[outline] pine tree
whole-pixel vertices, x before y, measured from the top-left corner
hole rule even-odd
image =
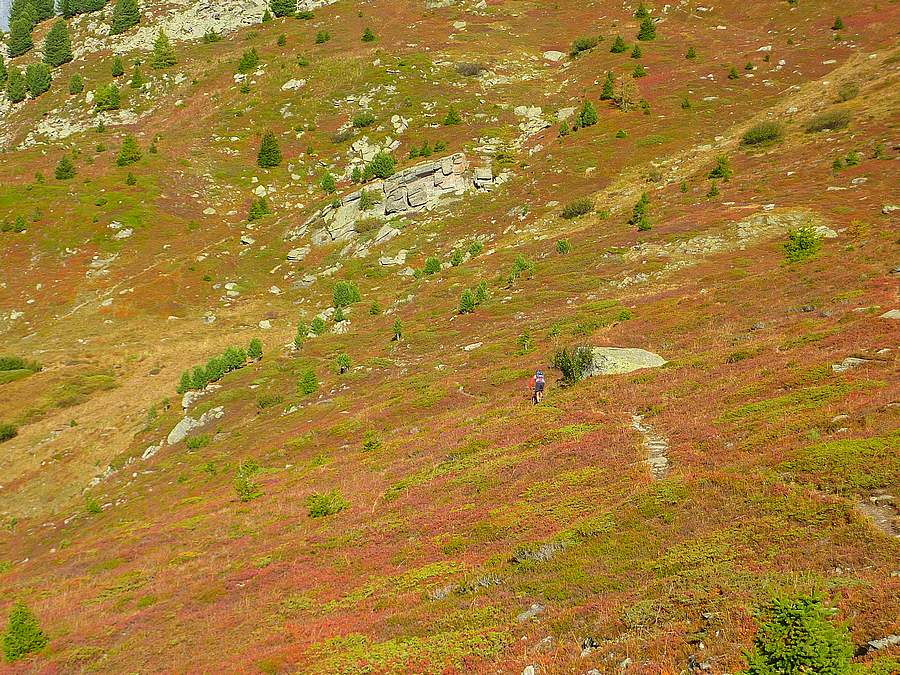
[[[611,71],[607,71],[600,98],[600,100],[612,100],[614,97],[614,89],[615,83],[613,74]]]
[[[120,34],[126,31],[130,28],[140,23],[140,11],[138,5],[137,0],[117,0],[112,12],[111,34]]]
[[[653,41],[656,37],[656,25],[653,19],[649,15],[642,20],[638,34],[636,39],[643,41]]]
[[[271,130],[267,130],[263,137],[258,154],[257,163],[261,168],[271,168],[279,166],[282,160],[282,156],[276,136]]]
[[[64,20],[58,20],[52,27],[47,34],[43,47],[43,60],[52,67],[57,67],[65,63],[71,62],[73,58],[71,43],[66,23]]]
[[[372,42],[376,40],[376,36],[368,26],[364,31],[361,38],[362,42]]]
[[[649,218],[649,193],[643,192],[638,202],[634,205],[632,217],[627,221],[632,225],[637,225],[638,231],[646,231],[651,229],[651,224]]]
[[[122,167],[133,164],[141,159],[142,153],[135,137],[131,135],[127,135],[124,139],[118,156],[116,162],[118,166]]]
[[[160,29],[159,33],[154,45],[153,53],[151,59],[151,66],[155,69],[164,69],[175,65],[177,61],[174,48],[168,38],[164,31]]]
[[[610,50],[611,53],[621,53],[627,51],[627,46],[624,40],[621,35],[617,35]]]
[[[41,62],[28,65],[25,76],[28,90],[31,97],[36,98],[50,89],[52,80],[50,68],[46,63]]]
[[[272,15],[268,8],[267,8],[264,13],[261,20],[262,23],[268,23],[272,21],[273,19]]]
[[[716,165],[709,173],[709,179],[721,179],[727,183],[733,175],[733,171],[730,165],[730,161],[727,155],[720,155],[716,157]]]
[[[598,115],[595,107],[590,101],[585,100],[578,116],[578,121],[581,127],[587,127],[595,125],[598,120]]]
[[[27,88],[24,74],[17,68],[12,68],[9,73],[6,92],[11,102],[16,103],[22,102],[26,98],[27,92]]]
[[[254,338],[250,340],[247,351],[248,358],[255,360],[261,359],[263,354],[262,343],[258,338]]]
[[[447,126],[458,125],[462,123],[462,119],[460,115],[457,110],[453,106],[448,111],[443,122],[444,125]]]
[[[124,65],[120,57],[116,56],[113,61],[111,68],[111,73],[112,77],[116,78],[121,77],[124,73]]]
[[[332,194],[336,192],[336,184],[334,178],[330,172],[326,172],[322,177],[320,181],[320,186],[324,192],[328,194]]]
[[[48,641],[33,613],[20,601],[14,605],[9,615],[7,630],[3,636],[3,648],[4,656],[7,662],[14,662],[29,654],[41,651],[47,645]]]
[[[74,164],[68,155],[64,155],[60,160],[55,169],[54,175],[57,180],[67,180],[75,177],[76,172]]]
[[[292,16],[295,14],[297,5],[296,0],[270,0],[270,8],[273,14],[277,17]]]
[[[845,25],[841,17],[836,17],[832,26],[832,30],[836,30],[835,31],[844,29]]]
[[[8,78],[8,72],[4,55],[0,52],[0,85],[4,85]]]
[[[643,19],[650,16],[649,12],[643,2],[640,2],[638,9],[634,12],[634,17],[639,19]]]
[[[55,16],[56,10],[55,0],[31,0],[36,13],[36,22],[42,22]]]
[[[70,18],[74,17],[76,13],[75,4],[75,0],[60,0],[59,5],[59,10],[61,15],[65,18]]]
[[[33,48],[32,29],[32,24],[29,18],[23,17],[15,20],[10,23],[10,31],[7,40],[7,50],[11,59],[26,53]]]
[[[636,59],[638,59],[642,57],[642,51],[639,45],[635,44],[633,49],[631,53],[631,58]]]
[[[143,86],[145,81],[141,70],[139,66],[135,64],[132,77],[130,81],[130,87],[134,89],[141,89]]]
[[[692,46],[693,47],[689,47],[686,53],[685,58],[691,60],[695,59],[697,57],[697,53],[694,47]]]

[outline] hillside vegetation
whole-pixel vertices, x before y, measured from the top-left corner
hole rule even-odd
[[[270,0],[65,0],[14,0],[0,65],[0,627],[9,672],[522,673],[900,673],[900,306],[898,118],[900,107],[900,9],[896,2],[801,0],[647,3],[600,0]],[[544,400],[532,406],[529,379],[540,368],[548,377]]]

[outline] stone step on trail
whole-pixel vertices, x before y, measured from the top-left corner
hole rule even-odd
[[[659,480],[666,478],[670,465],[668,454],[669,445],[668,439],[657,434],[651,426],[644,423],[643,415],[632,415],[632,427],[642,435],[643,439],[642,445],[647,452],[647,458],[643,461],[649,467],[654,479]]]

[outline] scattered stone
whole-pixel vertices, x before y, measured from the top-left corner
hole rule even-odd
[[[581,657],[583,658],[589,656],[593,651],[599,647],[599,643],[591,636],[587,636],[582,640],[581,647]]]
[[[477,342],[465,346],[461,349],[466,352],[470,352],[475,350],[481,347],[484,344],[481,342]]]
[[[281,87],[282,91],[293,91],[298,90],[302,88],[306,85],[306,80],[302,79],[291,79],[284,83]]]
[[[836,373],[843,373],[849,370],[863,365],[870,362],[870,360],[856,357],[848,357],[839,363],[832,364],[832,370]]]
[[[302,261],[309,253],[312,248],[308,245],[301,247],[292,249],[288,252],[287,257],[288,261],[297,262]]]
[[[896,211],[900,210],[900,205],[892,204],[883,205],[881,210],[882,214],[887,215]]]
[[[755,331],[762,330],[765,328],[765,324],[761,321],[760,321],[753,324],[750,329],[751,331]]]
[[[260,329],[267,330],[271,329],[272,327],[271,321],[267,319],[266,319],[259,321],[258,326]]]
[[[533,603],[528,609],[518,614],[517,619],[518,622],[524,622],[536,617],[544,613],[545,607],[538,603]]]
[[[523,675],[536,675],[537,671],[536,672],[536,667],[533,665],[528,665],[523,669],[522,674]]]
[[[879,316],[879,318],[886,319],[900,320],[900,310],[896,309],[892,309]]]
[[[153,457],[162,448],[161,444],[156,445],[151,445],[146,448],[141,457],[142,460],[147,460]]]
[[[892,646],[900,645],[900,635],[896,634],[892,634],[885,637],[867,642],[862,649],[866,651],[859,655],[863,655],[869,652],[882,650]]]
[[[248,234],[246,234],[241,236],[240,243],[247,246],[253,245],[255,242],[255,238]]]
[[[550,50],[543,53],[543,59],[552,62],[559,62],[567,55],[563,52],[555,50]]]

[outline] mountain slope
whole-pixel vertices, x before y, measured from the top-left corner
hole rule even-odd
[[[654,7],[657,38],[638,42],[637,6],[603,2],[341,2],[234,31],[211,43],[174,35],[178,64],[156,71],[135,36],[184,19],[145,2],[142,27],[108,41],[93,14],[70,23],[78,58],[56,70],[50,91],[20,104],[1,103],[0,222],[26,221],[25,231],[0,233],[0,325],[8,354],[41,361],[42,371],[18,370],[0,385],[0,420],[16,424],[18,435],[0,445],[2,609],[21,598],[34,610],[51,642],[20,671],[189,671],[346,672],[577,672],[681,672],[685,667],[735,673],[754,635],[753,610],[777,593],[824,592],[858,644],[900,632],[896,491],[900,482],[898,428],[896,143],[898,55],[896,7],[849,3]],[[551,365],[558,350],[581,346],[647,349],[666,360],[664,367],[597,376],[563,387]],[[259,338],[264,352],[187,400],[176,392],[181,373]],[[97,89],[112,82],[111,60],[126,47],[120,111],[96,112]],[[396,158],[398,175],[357,185],[349,179],[381,150]],[[257,150],[267,129],[275,132],[284,159],[278,167],[259,168]],[[784,244],[799,227],[811,227],[813,255],[791,262]],[[780,124],[781,138],[748,146],[742,136],[762,121]],[[531,406],[525,383],[538,367],[550,381],[544,404]],[[334,321],[336,282],[352,281],[361,295]],[[875,672],[892,672],[897,646],[858,657]],[[144,156],[133,165],[116,166],[126,133],[134,136]],[[470,313],[459,313],[462,295],[484,283],[487,297]],[[74,158],[76,178],[57,181],[53,171],[63,154]],[[648,231],[629,221],[642,194],[648,193]],[[299,321],[308,327],[321,314],[326,328],[294,346]],[[596,109],[597,122],[562,135],[581,116],[585,100]],[[628,101],[600,99],[607,70]],[[604,38],[575,57],[567,54],[576,38]],[[250,222],[249,209],[263,195],[272,213]],[[585,199],[587,214],[564,219],[562,211]],[[653,472],[646,459],[665,454],[667,471]],[[733,175],[709,178],[722,155]],[[85,92],[69,95],[70,76],[85,79]],[[252,47],[259,61],[242,70],[238,62]],[[137,59],[146,85],[129,87]],[[20,68],[40,57],[32,52],[11,61]],[[629,49],[609,51],[617,34]]]

